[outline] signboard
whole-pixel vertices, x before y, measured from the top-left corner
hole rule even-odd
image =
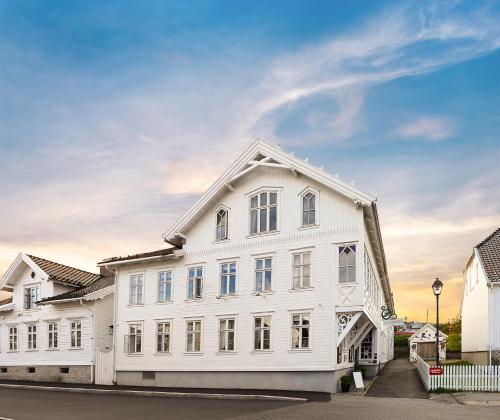
[[[432,375],[442,375],[444,372],[443,368],[439,367],[430,367],[429,370],[429,374]]]
[[[361,372],[353,372],[353,374],[355,385],[357,389],[361,389],[364,388],[364,384]]]

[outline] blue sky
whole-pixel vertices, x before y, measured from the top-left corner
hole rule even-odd
[[[377,194],[391,277],[399,314],[423,318],[426,308],[433,310],[429,287],[434,275],[441,275],[450,293],[442,298],[447,316],[458,313],[461,271],[474,245],[500,224],[500,136],[500,3],[473,1],[364,2],[276,1],[233,2],[217,1],[176,2],[158,1],[0,1],[0,198],[0,271],[4,270],[21,249],[90,269],[103,257],[161,247],[160,234],[183,212],[238,153],[257,137],[276,142],[349,181],[354,180],[360,188]]]

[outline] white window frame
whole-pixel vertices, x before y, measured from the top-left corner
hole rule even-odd
[[[69,328],[70,332],[69,343],[71,349],[83,349],[83,336],[82,319],[69,319],[70,323]]]
[[[259,256],[254,257],[254,287],[255,293],[269,293],[273,292],[273,285],[274,257],[270,255],[265,255]],[[266,272],[270,272],[271,274],[270,288],[268,290],[266,287]],[[258,283],[257,281],[258,273],[262,273],[261,289],[258,289]],[[262,260],[263,262],[262,268],[260,269],[257,268],[257,261]],[[271,259],[271,267],[266,267],[266,260]]]
[[[186,300],[190,301],[203,299],[204,291],[204,281],[205,267],[202,265],[195,265],[187,267],[186,297]],[[192,279],[193,285],[192,290],[194,295],[190,296],[190,285]],[[201,276],[198,276],[198,272],[201,268]],[[195,274],[192,278],[191,273],[192,269]],[[199,289],[199,295],[195,292]],[[199,285],[197,284],[199,281]]]
[[[52,321],[47,323],[47,331],[48,349],[51,350],[55,350],[59,349],[59,323],[57,322]]]
[[[303,351],[312,349],[311,341],[312,321],[312,316],[311,312],[292,312],[291,315],[291,350],[296,351]],[[302,341],[304,328],[308,330],[308,346],[303,346]],[[298,334],[299,346],[297,347],[294,346],[294,331],[298,329],[299,336]],[[294,317],[299,317],[300,324],[294,324]],[[309,322],[306,326],[303,321],[303,317],[308,317]]]
[[[17,325],[10,325],[8,326],[9,330],[9,352],[18,352],[19,350],[19,326]],[[14,332],[12,331],[15,330]]]
[[[127,323],[127,333],[125,336],[126,348],[124,348],[126,355],[142,355],[144,343],[143,341],[144,333],[144,329],[143,322],[135,321]],[[134,351],[130,351],[131,347],[131,342],[130,337],[134,336]],[[139,337],[139,342],[137,341],[137,337]],[[135,331],[132,334],[132,329]],[[136,350],[139,348],[139,351]]]
[[[129,275],[129,305],[144,305],[144,293],[145,277],[144,273],[134,273]],[[139,280],[141,280],[141,284],[139,284]],[[138,291],[140,287],[140,295]]]
[[[174,277],[172,268],[158,271],[157,276],[157,303],[167,303],[173,301],[173,293]],[[160,291],[161,291],[163,286],[165,299],[162,300],[160,297],[161,295]],[[167,297],[168,284],[170,284],[170,293]],[[161,279],[162,274],[165,274],[165,280]],[[169,277],[170,274],[170,279]]]
[[[230,210],[228,207],[224,206],[219,206],[215,212],[215,242],[219,242],[228,240],[229,238],[229,218]],[[225,234],[220,237],[219,236],[219,228],[218,219],[219,213],[223,210],[226,214],[226,224],[220,226],[225,227],[224,233]]]
[[[219,296],[233,296],[237,295],[238,291],[238,270],[239,272],[238,262],[235,260],[229,260],[225,261],[219,261]],[[234,288],[234,292],[230,292],[231,267],[231,266],[234,264],[235,268],[234,276],[235,276]],[[225,278],[226,284],[226,289],[224,292],[222,287],[223,283],[223,278]],[[229,270],[225,273],[223,273],[223,266],[227,266]]]
[[[203,323],[202,319],[187,319],[185,326],[185,352],[189,354],[198,354],[202,352],[203,347]],[[199,334],[199,350],[196,349],[196,335]],[[190,324],[193,324],[192,330],[188,329]],[[196,331],[197,324],[199,324],[199,332]],[[191,335],[191,348],[189,345],[190,340],[188,339]]]
[[[272,351],[273,345],[272,340],[273,336],[272,335],[272,330],[273,320],[271,314],[255,314],[252,321],[253,323],[252,346],[254,352],[267,352]],[[264,339],[265,331],[269,331],[269,348],[264,348]],[[264,327],[263,318],[269,318],[269,327]],[[259,348],[256,348],[255,344],[256,342],[256,333],[259,332]],[[256,323],[257,319],[261,319],[261,326],[257,328]]]
[[[170,354],[172,345],[172,320],[157,320],[156,323],[156,353],[163,354]],[[168,336],[168,345],[165,350],[165,336]],[[162,325],[164,330],[159,331],[159,326]],[[168,325],[168,332],[165,332],[165,326]]]
[[[37,284],[33,284],[27,285],[24,287],[23,296],[23,309],[26,310],[30,310],[37,309],[39,308],[36,302],[40,300],[40,290],[41,288],[39,283]],[[34,295],[31,291],[36,289],[36,293]],[[29,292],[29,300],[27,300],[26,296]]]
[[[338,284],[353,284],[357,283],[358,279],[357,268],[358,270],[358,252],[359,252],[357,243],[347,243],[338,245],[337,251],[338,273]],[[340,260],[341,254],[346,248],[350,248],[350,252],[353,252],[354,252],[354,266],[349,264],[345,266],[341,265]],[[346,281],[341,281],[341,270],[344,266],[346,269]],[[349,280],[349,272],[354,271],[354,280]],[[354,246],[354,251],[352,249]]]
[[[37,328],[37,324],[33,323],[29,324],[27,324],[27,350],[30,351],[34,351],[38,350],[37,344],[37,334],[38,330]]]
[[[236,352],[236,318],[233,316],[222,316],[217,319],[218,325],[218,352],[223,353],[229,353]],[[232,333],[232,338],[233,348],[229,350],[229,338]],[[233,328],[229,328],[229,324],[231,320],[233,323]],[[221,323],[224,323],[223,327],[221,329]]]
[[[248,228],[249,236],[256,236],[269,234],[273,234],[279,232],[280,222],[280,190],[276,188],[269,188],[265,187],[248,194],[248,213],[249,221]],[[272,230],[270,229],[271,213],[271,208],[276,208],[276,228]],[[267,209],[266,222],[267,229],[261,232],[261,211]],[[252,232],[252,212],[257,211],[257,219],[256,232]],[[267,194],[267,205],[261,205],[261,194]],[[276,203],[271,205],[270,194],[276,194]],[[257,207],[252,207],[252,198],[257,197]]]
[[[304,190],[299,193],[300,207],[300,213],[299,218],[300,216],[299,224],[300,228],[306,229],[319,226],[319,204],[320,192],[310,187],[306,187]],[[304,224],[304,212],[306,211],[304,208],[304,197],[309,194],[314,195],[315,199],[314,215],[315,215],[314,219],[314,223]]]
[[[296,290],[309,289],[313,287],[313,253],[312,249],[301,249],[292,251],[292,271],[291,286],[292,290]],[[304,267],[309,265],[309,285],[304,287]],[[299,269],[299,284],[297,287],[295,284],[295,269],[297,266]],[[304,254],[309,254],[309,264],[304,264]],[[299,255],[300,261],[298,266],[295,265],[295,257]]]

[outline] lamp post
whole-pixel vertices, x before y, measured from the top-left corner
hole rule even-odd
[[[440,360],[439,355],[439,297],[441,293],[443,285],[443,283],[438,279],[440,278],[436,278],[436,279],[432,285],[433,292],[436,297],[436,365],[438,368]]]

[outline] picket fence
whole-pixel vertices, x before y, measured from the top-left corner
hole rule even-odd
[[[417,356],[417,367],[421,380],[428,391],[432,391],[437,389],[467,391],[500,392],[500,366],[488,365],[440,366],[444,369],[443,375],[429,375],[429,366],[424,360]]]

